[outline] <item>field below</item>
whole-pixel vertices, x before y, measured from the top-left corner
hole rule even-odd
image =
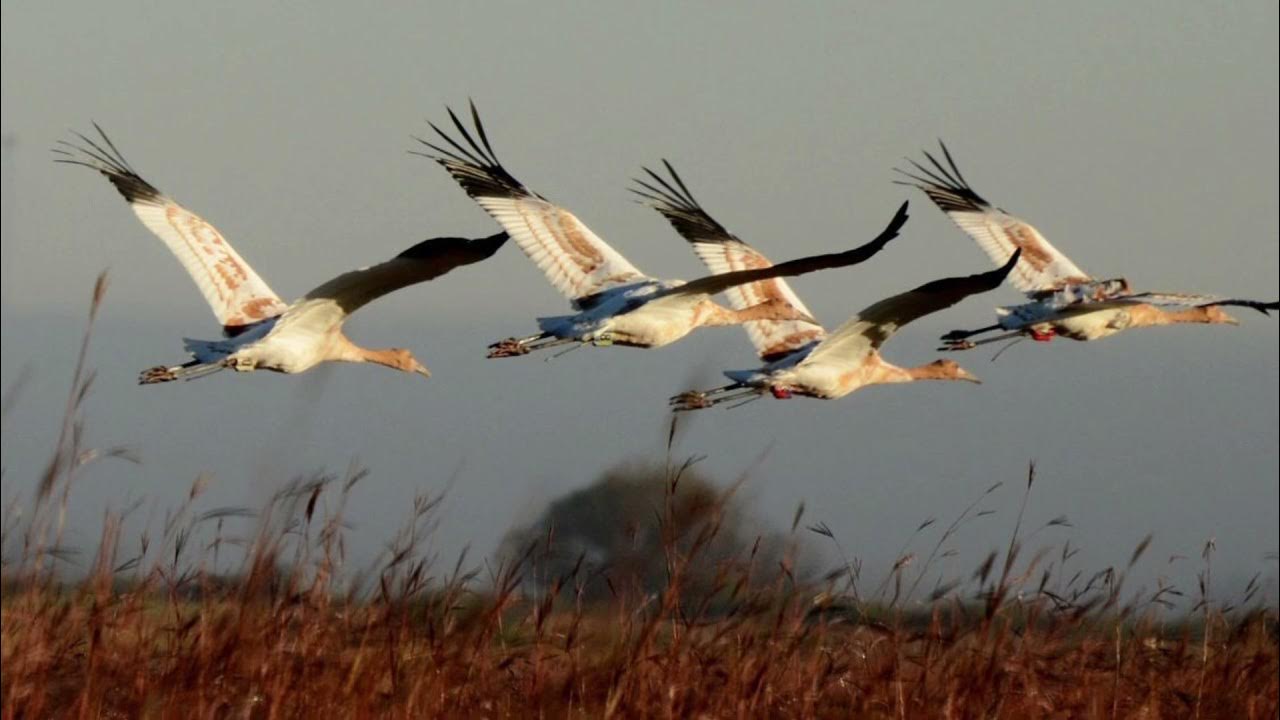
[[[1280,661],[1275,604],[1256,576],[1231,599],[1213,591],[1213,540],[1203,546],[1197,592],[1125,587],[1125,579],[1151,545],[1147,536],[1123,565],[1086,573],[1071,542],[1033,550],[1027,544],[1044,528],[1070,525],[1063,516],[1031,529],[1022,524],[1036,475],[1032,466],[1008,541],[969,572],[952,577],[949,542],[961,527],[992,512],[981,507],[998,482],[946,523],[921,523],[886,577],[870,582],[824,522],[806,526],[801,504],[787,532],[764,530],[734,503],[735,490],[697,476],[696,459],[663,461],[609,472],[596,483],[555,501],[535,524],[512,529],[493,558],[442,565],[430,542],[443,497],[418,495],[374,563],[360,571],[348,567],[346,507],[365,472],[307,477],[285,483],[262,508],[201,508],[208,476],[196,479],[181,506],[158,512],[137,538],[122,529],[142,503],[104,510],[101,535],[92,551],[65,543],[69,500],[86,469],[100,458],[129,458],[129,450],[86,448],[79,405],[91,388],[86,335],[61,432],[33,494],[4,512],[0,714],[4,718],[315,718],[450,717],[1269,718],[1280,715]],[[829,540],[840,560],[828,571],[805,555],[800,537]],[[932,550],[919,559],[906,549],[927,530],[938,535]]]
[[[1215,614],[1208,625],[1169,628],[1146,622],[1108,622],[1019,602],[990,609],[942,602],[915,618],[885,609],[878,621],[853,606],[824,605],[797,595],[764,605],[759,594],[715,613],[677,603],[674,595],[583,611],[547,596],[539,604],[512,591],[484,597],[457,592],[356,603],[334,600],[312,588],[244,588],[200,601],[165,598],[154,589],[129,592],[90,586],[62,592],[9,586],[3,606],[3,714],[5,718],[70,717],[809,717],[1144,717],[1275,718],[1279,675],[1274,617],[1252,614],[1231,625]]]

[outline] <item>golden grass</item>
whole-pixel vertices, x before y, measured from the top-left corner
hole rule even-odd
[[[1206,545],[1199,601],[1176,622],[1164,618],[1176,590],[1124,593],[1124,570],[1057,578],[1072,553],[1066,545],[1054,563],[1042,552],[1026,558],[1020,510],[1006,547],[958,582],[919,587],[955,530],[979,515],[976,502],[958,515],[916,569],[904,557],[872,591],[862,586],[856,559],[817,580],[802,580],[790,553],[779,559],[748,545],[723,558],[722,535],[731,490],[692,511],[679,499],[688,464],[668,464],[655,522],[664,573],[657,586],[608,582],[609,597],[589,603],[588,585],[607,572],[583,561],[546,570],[557,541],[551,532],[480,572],[463,561],[442,569],[426,547],[440,498],[420,497],[376,565],[362,574],[345,570],[345,505],[363,473],[295,480],[253,515],[238,509],[199,510],[203,478],[156,532],[134,543],[122,537],[124,512],[107,511],[101,540],[86,574],[72,581],[59,572],[67,498],[89,460],[128,454],[82,448],[79,406],[92,384],[82,355],[55,454],[25,514],[5,517],[1,711],[4,718],[81,717],[85,718],[706,717],[1275,718],[1280,711],[1280,671],[1275,612],[1258,604],[1254,582],[1234,608],[1210,599],[1212,547]],[[835,544],[835,534],[819,523],[807,529]],[[243,538],[226,529],[237,522],[253,523]],[[1034,467],[1026,482],[1023,510],[1034,483]],[[1133,552],[1130,569],[1147,548],[1146,540]],[[791,536],[804,531],[797,511]],[[234,576],[214,573],[234,562]]]
[[[648,613],[623,607],[584,611],[569,608],[543,613],[541,604],[509,595],[489,597],[451,609],[439,598],[412,602],[391,597],[363,602],[334,601],[310,588],[263,597],[161,601],[147,589],[100,593],[85,586],[64,593],[27,587],[7,594],[3,610],[3,717],[744,717],[1171,717],[1276,718],[1278,670],[1274,622],[1255,615],[1230,626],[1215,618],[1207,640],[1189,628],[1171,637],[1150,625],[1085,622],[1019,605],[987,617],[950,602],[936,605],[923,625],[857,623],[852,618],[819,614],[798,598],[720,618],[691,621],[665,602]]]

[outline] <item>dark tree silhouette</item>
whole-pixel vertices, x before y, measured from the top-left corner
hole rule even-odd
[[[688,466],[674,470],[655,463],[624,463],[608,470],[593,484],[554,500],[533,523],[510,530],[502,543],[502,554],[509,558],[528,556],[525,583],[540,591],[558,580],[582,591],[584,599],[597,602],[618,595],[657,594],[678,578],[682,597],[704,596],[715,593],[744,578],[750,583],[773,581],[789,551],[786,537],[749,518],[733,488],[721,490],[708,478]]]

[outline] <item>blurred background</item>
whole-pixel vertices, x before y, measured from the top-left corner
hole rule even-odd
[[[1278,290],[1277,6],[1152,2],[1033,5],[1013,2],[601,7],[573,3],[405,4],[373,10],[344,3],[207,5],[2,3],[3,256],[3,505],[13,510],[28,501],[57,435],[94,276],[107,268],[112,282],[90,352],[98,377],[85,411],[90,445],[135,447],[143,462],[97,464],[74,491],[69,542],[93,546],[103,507],[145,500],[130,521],[135,531],[181,500],[198,474],[212,474],[206,504],[258,506],[291,477],[358,464],[371,471],[350,506],[352,562],[373,557],[416,492],[448,490],[435,542],[442,556],[492,554],[511,530],[535,523],[550,503],[631,462],[664,462],[670,424],[665,398],[682,389],[720,384],[719,371],[756,362],[740,329],[708,329],[666,349],[585,348],[558,358],[483,359],[486,343],[534,329],[534,316],[564,313],[566,304],[513,244],[489,261],[386,297],[362,311],[347,327],[361,345],[411,347],[435,373],[429,381],[369,367],[324,367],[299,377],[223,375],[159,388],[135,385],[139,369],[182,360],[181,337],[215,337],[219,328],[184,272],[99,175],[52,163],[49,147],[98,121],[141,175],[216,225],[282,297],[294,298],[333,274],[379,261],[428,236],[492,234],[496,226],[435,163],[405,153],[436,123],[474,97],[500,159],[527,185],[573,211],[642,269],[662,277],[699,277],[704,269],[663,220],[625,191],[642,166],[670,158],[709,213],[775,260],[854,246],[877,232],[904,198],[913,212],[904,234],[868,265],[801,278],[792,285],[828,328],[875,300],[932,279],[988,269],[988,259],[918,192],[892,184],[894,166],[945,139],[975,190],[1030,221],[1088,272],[1128,277],[1143,289],[1203,291],[1274,300]],[[705,455],[698,472],[723,486],[743,477],[744,535],[785,529],[803,502],[806,523],[823,522],[874,578],[894,564],[927,518],[949,519],[998,480],[1007,483],[982,503],[998,513],[968,525],[949,543],[966,569],[1008,538],[1030,460],[1039,464],[1026,526],[1065,515],[1071,524],[1045,528],[1035,542],[1078,544],[1083,568],[1122,564],[1145,534],[1155,539],[1136,574],[1192,583],[1203,543],[1216,539],[1215,585],[1227,594],[1261,572],[1274,602],[1280,522],[1276,319],[1240,311],[1241,327],[1152,328],[1097,343],[1017,344],[993,363],[988,349],[959,358],[986,383],[869,388],[837,402],[769,400],[681,417],[671,456]],[[994,305],[1019,299],[1007,287],[911,325],[887,346],[886,358],[901,365],[928,362],[941,331],[989,323]]]

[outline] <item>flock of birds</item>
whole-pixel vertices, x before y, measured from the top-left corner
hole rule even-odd
[[[1005,339],[1064,337],[1087,342],[1138,327],[1184,323],[1239,324],[1222,308],[1235,305],[1267,313],[1279,304],[1196,294],[1133,291],[1125,279],[1098,280],[1084,272],[1024,221],[989,204],[967,184],[946,147],[903,172],[899,183],[919,188],[991,257],[997,270],[937,280],[872,304],[828,333],[782,278],[858,264],[870,259],[898,234],[907,219],[906,201],[876,238],[854,249],[775,263],[725,229],[700,206],[670,163],[663,161],[665,175],[646,168],[631,191],[667,219],[711,273],[689,282],[646,276],[566,209],[529,190],[498,161],[473,103],[471,130],[449,109],[456,136],[430,124],[437,137],[421,142],[420,154],[440,164],[504,230],[480,239],[445,237],[423,241],[385,262],[338,275],[292,303],[283,302],[214,227],[140,177],[97,124],[97,139],[76,133],[77,142],[60,141],[57,161],[85,166],[103,174],[125,198],[141,222],[167,245],[190,274],[223,328],[222,340],[184,340],[189,362],[144,370],[138,381],[143,384],[192,379],[223,370],[299,373],[325,362],[373,363],[429,377],[430,371],[406,348],[370,349],[355,345],[341,329],[351,313],[380,296],[489,258],[511,239],[570,302],[573,313],[537,319],[538,333],[492,343],[488,357],[509,357],[564,345],[662,347],[703,326],[743,325],[762,364],[756,369],[725,371],[731,383],[711,390],[682,392],[670,399],[675,410],[691,410],[764,396],[839,398],[867,385],[932,380],[979,381],[950,358],[915,367],[900,367],[882,359],[880,348],[901,326],[1007,282],[1027,296],[1026,303],[998,309],[994,325],[946,333],[939,351],[958,351]],[[719,293],[728,299],[728,308],[711,299]]]

